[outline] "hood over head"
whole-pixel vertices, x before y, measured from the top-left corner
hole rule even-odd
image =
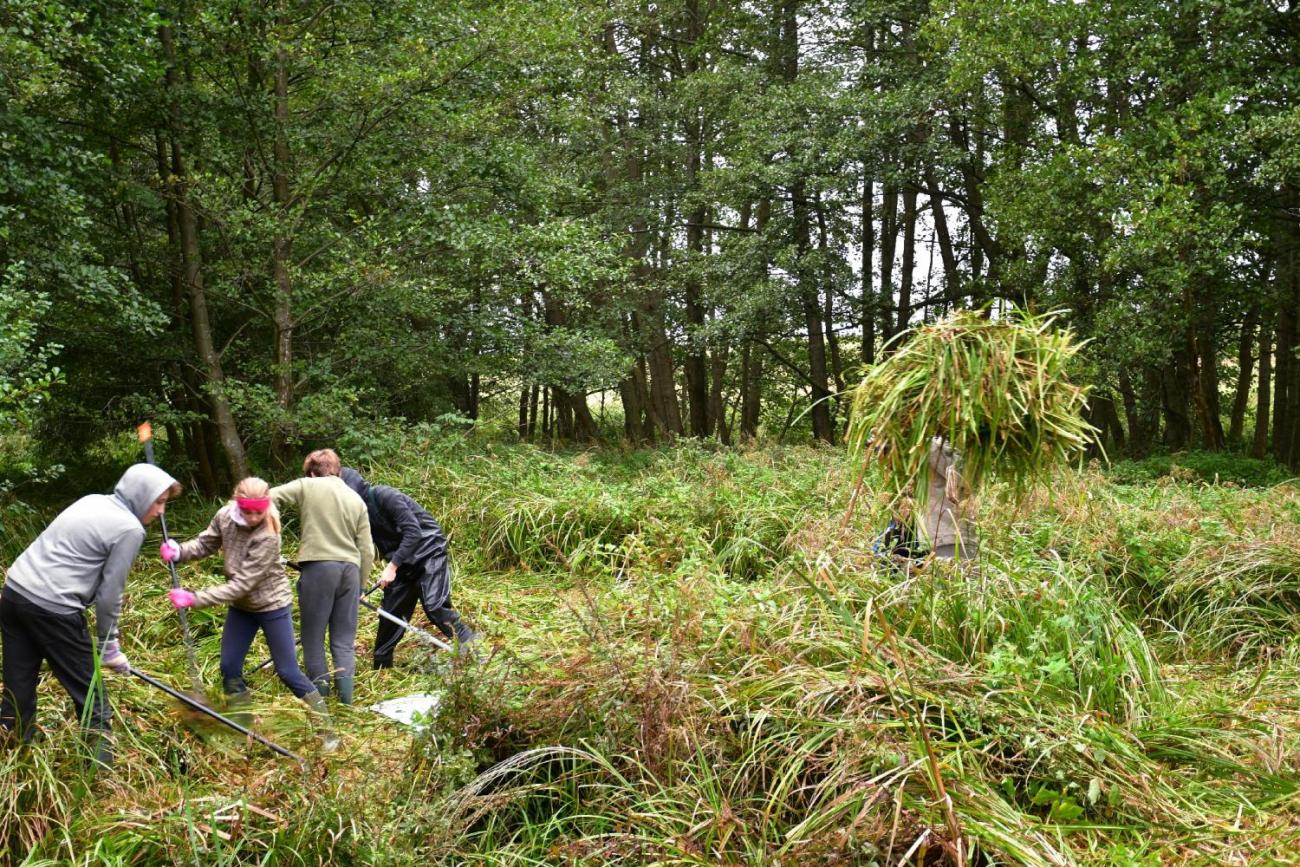
[[[341,469],[340,476],[345,483],[351,489],[365,500],[371,485],[355,468],[345,467]]]
[[[175,484],[176,480],[163,470],[152,464],[137,463],[129,467],[120,478],[113,493],[126,504],[137,518],[142,518],[154,501]]]

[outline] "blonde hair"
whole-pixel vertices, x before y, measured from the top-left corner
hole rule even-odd
[[[238,506],[236,500],[240,498],[264,498],[269,497],[270,485],[259,477],[247,477],[238,483],[232,495],[231,503],[237,510]],[[273,501],[268,509],[266,519],[262,526],[279,535],[281,531],[281,521],[279,512]]]

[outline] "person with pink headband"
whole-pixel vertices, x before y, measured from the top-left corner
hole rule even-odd
[[[225,583],[195,592],[181,587],[169,591],[169,597],[176,608],[227,604],[228,614],[223,628],[220,665],[224,690],[232,708],[247,708],[250,693],[242,674],[249,648],[260,628],[266,638],[278,677],[307,707],[327,750],[337,747],[337,739],[321,693],[298,667],[292,613],[292,591],[281,561],[280,519],[269,494],[269,484],[253,476],[238,483],[231,502],[218,511],[207,528],[194,539],[178,544],[174,539],[164,542],[159,553],[166,562],[180,562],[202,558],[223,550]]]

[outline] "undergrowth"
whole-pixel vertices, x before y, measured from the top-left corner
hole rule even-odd
[[[1168,476],[1143,485],[1117,484],[1092,470],[1069,474],[1014,509],[992,496],[980,505],[981,559],[964,567],[879,562],[870,543],[886,517],[869,479],[846,520],[852,477],[840,451],[806,448],[729,451],[686,445],[658,451],[558,453],[445,439],[409,440],[366,470],[422,500],[449,530],[457,571],[454,599],[492,648],[482,666],[452,664],[405,640],[395,670],[359,673],[357,708],[340,711],[341,752],[319,757],[301,708],[271,675],[253,679],[259,730],[312,758],[306,772],[219,732],[183,727],[166,697],[113,677],[119,761],[111,775],[88,776],[57,685],[41,688],[44,740],[26,752],[0,752],[0,835],[6,863],[731,864],[935,864],[1114,865],[1294,863],[1297,786],[1297,551],[1300,498],[1290,485],[1245,489]],[[164,597],[166,575],[145,557],[131,580],[123,647],[139,667],[184,682],[184,654]],[[443,693],[432,725],[419,736],[364,709],[372,701],[429,689]],[[221,612],[193,616],[205,681],[215,686]],[[215,504],[182,501],[169,515],[176,533],[197,532]],[[185,566],[187,584],[218,580],[216,563]],[[359,659],[367,660],[374,622],[363,615]]]

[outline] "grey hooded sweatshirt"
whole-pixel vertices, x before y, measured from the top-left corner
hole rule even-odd
[[[176,482],[169,474],[151,464],[134,464],[125,471],[111,496],[98,494],[83,497],[61,512],[8,568],[6,586],[27,601],[55,614],[79,613],[95,605],[97,634],[101,644],[116,637],[118,620],[127,574],[146,536],[141,518],[153,503]]]

